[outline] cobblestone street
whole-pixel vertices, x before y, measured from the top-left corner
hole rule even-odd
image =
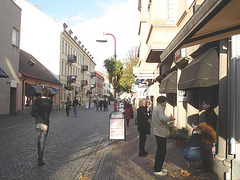
[[[101,161],[104,155],[105,148],[108,143],[108,135],[106,131],[108,127],[108,119],[111,111],[105,112],[97,112],[93,109],[88,109],[80,108],[78,111],[79,117],[74,117],[72,112],[68,118],[65,114],[65,110],[60,110],[52,111],[50,119],[50,127],[44,154],[44,158],[46,165],[42,167],[37,167],[37,140],[34,123],[34,119],[29,115],[25,115],[0,117],[0,142],[1,146],[0,161],[0,179],[26,179],[30,180],[55,179],[78,179],[82,176],[86,176],[93,179],[96,174]]]

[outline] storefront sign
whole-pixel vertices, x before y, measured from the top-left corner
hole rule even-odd
[[[155,79],[160,75],[158,74],[140,74],[136,76],[138,77],[136,78],[141,79]]]
[[[124,124],[124,118],[120,119],[110,119],[110,139],[125,139]]]
[[[185,91],[179,90],[178,93],[178,101],[180,102],[187,101],[187,97]]]

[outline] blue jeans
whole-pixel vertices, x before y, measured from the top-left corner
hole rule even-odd
[[[49,128],[45,131],[41,128],[36,128],[36,131],[38,139],[38,160],[41,161],[43,160],[43,155],[45,144],[45,143],[48,133]]]
[[[73,106],[74,114],[76,117],[77,113],[77,106]]]

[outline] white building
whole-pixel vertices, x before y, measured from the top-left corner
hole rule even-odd
[[[91,87],[91,84],[95,84],[95,63],[91,55],[84,46],[73,33],[67,26],[65,23],[53,19],[40,11],[38,7],[31,4],[25,0],[15,0],[16,4],[20,6],[22,10],[21,29],[21,49],[31,54],[53,73],[56,78],[61,82],[62,86],[59,93],[60,95],[60,108],[64,106],[63,102],[69,97],[71,101],[76,96],[83,106],[88,100],[88,93]]]

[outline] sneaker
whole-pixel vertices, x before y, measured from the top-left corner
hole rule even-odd
[[[167,169],[163,169],[160,171],[166,172],[167,174],[168,170]]]
[[[163,176],[167,175],[167,173],[165,172],[163,172],[163,170],[159,172],[154,172],[154,175]]]

